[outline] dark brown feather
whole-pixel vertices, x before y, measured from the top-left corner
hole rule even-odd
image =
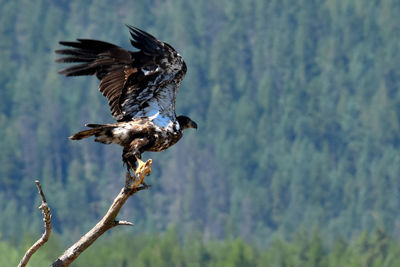
[[[95,75],[101,80],[99,90],[108,100],[111,112],[117,121],[125,121],[137,117],[147,116],[148,112],[153,113],[153,111],[142,111],[143,107],[153,106],[161,110],[170,109],[169,107],[175,107],[175,101],[176,89],[183,77],[179,68],[185,68],[185,64],[181,58],[171,46],[159,41],[153,36],[139,29],[127,25],[133,38],[132,45],[141,51],[132,52],[110,43],[87,39],[79,39],[75,42],[60,42],[60,44],[70,48],[55,51],[63,56],[56,62],[71,63],[80,63],[59,71],[66,76]],[[165,115],[175,121],[175,110],[169,110]],[[157,103],[153,101],[163,101]],[[172,101],[172,105],[167,103]]]

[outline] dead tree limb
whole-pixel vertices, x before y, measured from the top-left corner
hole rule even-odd
[[[97,224],[78,241],[65,251],[50,267],[67,267],[85,250],[99,237],[108,230],[119,225],[133,225],[133,223],[126,221],[120,221],[116,220],[117,215],[124,204],[129,197],[139,191],[149,187],[143,182],[146,175],[150,174],[151,170],[152,160],[150,159],[144,163],[140,160],[133,179],[128,172],[124,188],[120,192],[114,200],[107,213]]]
[[[35,182],[42,200],[42,204],[38,208],[42,210],[44,225],[45,223],[45,231],[41,237],[30,247],[21,260],[18,266],[19,267],[24,267],[29,261],[32,255],[41,247],[48,241],[51,231],[51,219],[50,208],[49,208],[44,194],[41,187],[40,183],[37,179]]]

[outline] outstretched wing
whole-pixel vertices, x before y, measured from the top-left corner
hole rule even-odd
[[[135,27],[128,26],[132,37],[131,44],[140,51],[133,52],[109,43],[95,40],[83,39],[77,39],[77,42],[60,42],[61,45],[71,47],[67,49],[57,50],[56,53],[65,55],[56,62],[71,63],[78,63],[71,67],[61,70],[60,73],[69,76],[95,75],[101,80],[99,89],[108,100],[112,114],[116,120],[121,121],[129,120],[135,117],[145,117],[157,113],[164,113],[175,117],[175,101],[177,89],[186,72],[186,66],[180,55],[169,45],[158,40],[153,36]]]

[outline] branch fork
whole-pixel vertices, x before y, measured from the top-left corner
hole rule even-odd
[[[150,159],[145,162],[138,159],[138,165],[132,177],[128,172],[126,176],[125,186],[121,190],[114,200],[106,214],[97,224],[78,241],[65,251],[50,267],[67,267],[85,250],[103,234],[108,230],[118,226],[133,226],[134,224],[128,221],[120,220],[116,220],[118,213],[129,197],[137,192],[150,187],[144,182],[144,178],[151,173],[152,160]],[[28,250],[18,266],[25,267],[31,256],[48,240],[51,229],[51,219],[50,210],[48,206],[44,195],[40,185],[39,181],[35,181],[42,199],[42,203],[38,209],[41,209],[44,217],[45,227],[45,232],[41,238]]]

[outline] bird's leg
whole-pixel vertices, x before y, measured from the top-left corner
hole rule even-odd
[[[136,169],[136,153],[129,151],[128,151],[124,149],[122,156],[122,159],[125,166],[126,164],[127,170],[127,174],[126,174],[130,179],[134,179],[134,176],[132,176],[131,169],[134,173]]]
[[[127,168],[127,175],[126,173],[127,177],[132,178],[132,177],[130,169],[131,170],[130,164],[128,162],[124,162],[124,166],[125,164]]]
[[[123,160],[127,165],[129,174],[131,169],[134,173],[134,177],[131,176],[133,181],[137,180],[140,181],[138,185],[142,184],[144,176],[142,175],[149,175],[151,172],[151,167],[152,161],[150,160],[144,162],[141,160],[141,156],[142,148],[146,146],[149,142],[147,138],[134,138],[128,146],[124,147],[123,156]],[[145,183],[144,186],[148,186]]]

